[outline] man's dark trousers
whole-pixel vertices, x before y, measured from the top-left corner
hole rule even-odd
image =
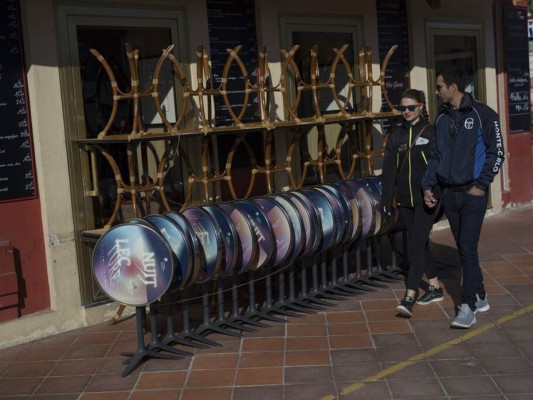
[[[476,293],[482,298],[486,297],[483,282],[483,277],[479,263],[478,252],[478,244],[481,230],[488,202],[488,195],[487,191],[483,196],[477,196],[469,194],[466,188],[454,189],[456,188],[449,188],[444,190],[443,195],[441,200],[444,212],[450,224],[451,230],[456,242],[462,264],[463,278],[461,302],[468,304],[473,311],[475,311]]]

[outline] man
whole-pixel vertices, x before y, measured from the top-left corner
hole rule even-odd
[[[476,323],[475,312],[484,312],[490,308],[483,283],[483,278],[478,257],[478,241],[488,202],[488,191],[504,160],[504,149],[498,114],[494,110],[476,100],[468,93],[464,93],[464,80],[461,72],[454,69],[448,69],[437,72],[436,91],[443,104],[435,123],[436,141],[429,157],[427,170],[422,181],[425,205],[434,208],[439,200],[448,219],[461,259],[463,274],[461,301],[456,317],[451,324],[452,327],[469,328]],[[440,200],[436,194],[442,190]]]

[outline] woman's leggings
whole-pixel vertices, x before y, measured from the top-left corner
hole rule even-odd
[[[437,277],[433,256],[429,248],[429,237],[434,221],[436,213],[436,209],[430,209],[421,203],[413,208],[409,207],[399,207],[401,217],[409,234],[411,249],[411,261],[408,273],[406,285],[407,288],[418,292],[420,282],[424,273],[425,273],[428,280]]]

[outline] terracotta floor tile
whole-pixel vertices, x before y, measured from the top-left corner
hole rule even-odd
[[[287,336],[327,336],[326,324],[309,324],[303,325],[299,324],[297,325],[289,324],[287,327]]]
[[[330,345],[331,349],[335,349],[364,348],[373,347],[373,344],[371,340],[369,335],[344,335],[340,336],[330,336]]]
[[[311,314],[306,314],[301,317],[289,317],[288,319],[288,323],[291,324],[306,324],[319,323],[323,323],[325,322],[326,314],[322,312]]]
[[[390,392],[386,382],[382,381],[375,381],[366,383],[355,391],[344,394],[340,397],[344,400],[376,399],[390,399]],[[344,389],[345,388],[339,388],[339,392]],[[349,390],[350,386],[347,387]]]
[[[285,338],[243,338],[242,351],[245,352],[271,351],[279,351],[285,349]]]
[[[397,314],[396,307],[394,307],[389,309],[383,310],[366,311],[365,313],[368,321],[388,321],[392,319],[394,319],[395,315]]]
[[[327,314],[327,320],[329,324],[336,323],[362,322],[366,321],[363,311],[345,311],[343,312],[331,312]]]
[[[452,378],[442,378],[441,381],[448,394],[452,396],[481,396],[496,395],[501,393],[489,376],[456,376]]]
[[[193,359],[192,369],[223,369],[228,368],[235,369],[237,366],[239,356],[238,353],[233,353],[231,354],[202,354],[196,355]]]
[[[429,378],[425,379],[415,379],[393,380],[389,380],[389,385],[393,398],[406,398],[410,399],[419,398],[426,398],[444,396],[444,393],[438,380],[434,378]]]
[[[335,382],[337,382],[339,386],[344,386],[348,382],[352,382],[361,381],[381,372],[382,370],[381,363],[376,362],[372,363],[359,363],[333,366],[333,375]]]
[[[240,386],[270,385],[278,385],[283,383],[283,367],[271,367],[269,368],[254,368],[240,369],[237,371],[237,375],[235,385]]]
[[[243,336],[247,338],[268,337],[282,337],[286,335],[286,324],[280,323],[267,327],[263,327],[259,328],[254,332],[244,332]],[[281,316],[273,315],[278,318],[281,318]]]
[[[39,340],[39,347],[51,346],[66,345],[71,345],[77,342],[77,340],[80,334],[84,331],[77,329],[75,330],[58,334],[45,338]]]
[[[280,385],[274,386],[269,385],[267,386],[259,386],[239,387],[235,387],[233,393],[233,400],[278,400],[283,398],[284,387]]]
[[[420,354],[424,352],[421,347],[417,346],[408,345],[406,346],[389,347],[379,348],[375,349],[377,355],[377,359],[384,362],[403,362],[408,359],[416,355]],[[468,354],[471,355],[471,353]]]
[[[497,271],[504,269],[510,268],[514,268],[512,263],[508,261],[492,261],[488,262],[480,262],[480,267],[481,265],[482,270],[490,272]]]
[[[462,359],[446,360],[447,359],[439,360],[432,360],[430,363],[438,377],[452,377],[475,376],[486,375],[479,360],[472,357]]]
[[[123,364],[128,361],[129,361],[127,357],[113,357],[111,358],[107,358],[103,359],[98,367],[97,372],[99,374],[120,374],[124,371],[128,364]],[[145,363],[145,366],[151,364],[149,363]],[[77,361],[75,360],[68,360],[71,361]],[[98,360],[97,358],[93,360]]]
[[[279,366],[283,366],[284,362],[284,352],[260,352],[242,353],[240,357],[239,368],[271,367]]]
[[[311,351],[287,351],[285,354],[285,366],[321,365],[330,365],[330,356],[329,351],[323,350],[313,350]]]
[[[333,378],[330,366],[301,366],[296,367],[285,367],[285,384],[302,383],[319,383],[332,382]]]
[[[448,319],[448,317],[440,306],[440,304],[435,304],[433,303],[426,306],[415,305],[412,316],[410,320],[413,321],[417,320],[438,319]]]
[[[287,340],[286,349],[287,351],[306,350],[314,350],[327,349],[329,348],[328,341],[327,337],[288,337]]]
[[[123,392],[101,393],[94,393],[88,392],[83,394],[80,398],[80,400],[128,400],[129,398],[130,393],[128,392]]]
[[[381,310],[395,308],[397,304],[397,301],[392,299],[382,300],[363,300],[362,298],[361,303],[363,310],[367,311],[372,310]]]
[[[134,352],[137,350],[137,346],[138,345],[133,342],[129,342],[125,343],[121,342],[117,342],[113,344],[112,344],[110,349],[109,350],[107,355],[110,357],[122,357],[121,353],[128,352]]]
[[[328,329],[329,335],[335,335],[356,334],[368,334],[368,329],[366,323],[343,323],[341,324],[329,324]]]
[[[81,334],[76,341],[76,345],[83,345],[104,344],[109,344],[114,342],[117,338],[119,334],[118,332],[97,332],[91,333]]]
[[[529,375],[509,375],[495,376],[494,379],[497,386],[501,389],[503,393],[510,394],[527,394],[530,396],[533,391],[533,377],[530,373]]]
[[[128,400],[179,400],[181,395],[181,390],[154,390],[153,391],[147,390],[136,390],[131,396]]]
[[[501,276],[497,278],[498,283],[505,286],[514,285],[531,285],[533,284],[533,280],[527,276],[523,275],[517,275],[515,276]]]
[[[185,357],[180,359],[171,359],[167,360],[163,359],[152,359],[148,362],[144,364],[143,372],[168,371],[184,370],[188,370],[192,363],[192,357]],[[190,347],[188,350],[192,350]]]
[[[332,365],[338,365],[358,363],[371,362],[377,361],[378,359],[375,349],[371,348],[363,348],[359,349],[346,349],[330,350],[330,354]]]
[[[216,342],[220,344],[220,346],[216,346],[210,347],[203,349],[196,349],[195,352],[197,354],[206,354],[223,353],[227,353],[238,352],[241,345],[241,340],[256,340],[254,339],[243,339],[235,338],[227,339],[229,336],[223,335],[223,339],[216,339]],[[213,340],[212,335],[208,335],[207,339]],[[189,351],[192,349],[188,349]]]
[[[10,362],[15,361],[30,348],[31,348],[31,343],[25,343],[23,344],[14,346],[1,349],[2,359],[3,362]]]
[[[65,354],[63,358],[66,359],[76,359],[97,358],[101,358],[107,354],[111,347],[111,344],[97,344],[95,345],[85,345],[75,346],[68,350]]]
[[[195,389],[188,389],[183,392],[182,400],[231,400],[232,396],[232,388],[213,388],[199,389],[193,388]]]
[[[404,346],[418,346],[418,341],[413,333],[392,333],[394,334],[387,333],[385,334],[381,333],[379,334],[372,334],[371,336],[376,348],[381,347],[397,347],[400,342]]]
[[[37,393],[42,394],[69,393],[79,393],[83,391],[92,377],[91,375],[81,375],[79,376],[71,376],[66,379],[63,377],[50,377],[44,380],[41,386],[38,388]]]
[[[12,363],[10,362],[0,362],[0,376],[2,376],[7,369],[12,366]]]
[[[521,352],[517,348],[517,346],[512,343],[500,343],[496,346],[489,346],[486,344],[471,343],[468,347],[471,352],[477,357],[481,359],[493,358],[498,357],[513,357],[513,358],[521,356]]]
[[[398,368],[398,363],[382,363],[381,366],[384,372],[388,374],[387,376],[387,380],[398,380],[411,379],[434,378],[435,374],[430,365],[428,361],[417,361],[416,363],[409,365],[404,368]]]
[[[72,360],[65,360],[57,362],[56,364],[50,373],[51,376],[62,376],[81,375],[85,375],[92,374],[96,372],[101,363],[101,359],[95,358],[94,359]]]
[[[78,393],[72,393],[70,394],[51,394],[35,395],[31,397],[31,399],[40,400],[78,400],[80,396]]]
[[[525,323],[523,327],[515,328],[517,327],[512,327],[504,326],[504,329],[502,329],[505,334],[510,340],[511,342],[516,343],[525,342],[529,342],[532,340],[533,332],[533,326],[527,324],[526,319],[523,319]]]
[[[112,374],[98,375],[94,376],[90,382],[85,390],[87,392],[98,392],[119,391],[123,391],[132,390],[138,380],[139,374],[135,371],[124,378],[118,374]]]
[[[43,377],[47,376],[57,363],[57,361],[32,361],[30,362],[21,362],[10,364],[9,368],[5,368],[8,370],[1,376],[4,378],[27,377]]]
[[[510,276],[523,275],[523,272],[518,268],[514,266],[508,266],[504,267],[491,270],[490,270],[486,272],[485,273],[496,279],[499,277],[506,276]]]
[[[0,394],[3,396],[17,396],[28,395],[32,394],[39,385],[43,382],[43,378],[13,378],[9,379],[0,379]]]
[[[148,372],[141,373],[140,377],[137,383],[136,389],[146,390],[149,389],[178,389],[183,387],[187,374],[185,371],[174,371],[170,372]]]
[[[57,360],[61,359],[64,355],[69,349],[69,346],[63,345],[59,345],[55,346],[49,346],[43,347],[33,346],[23,353],[18,357],[17,361],[38,361]]]
[[[236,369],[224,369],[220,370],[192,370],[186,384],[188,388],[197,387],[201,387],[203,388],[208,387],[229,386],[233,386],[235,377]]]
[[[505,255],[505,258],[510,261],[533,261],[533,251],[532,253],[533,247],[530,251],[530,253],[526,253],[510,254]]]
[[[285,386],[285,399],[289,400],[303,400],[320,399],[326,396],[333,395],[336,393],[334,385],[331,383],[318,383],[310,382],[306,384],[289,384]],[[271,400],[277,400],[276,398]]]
[[[368,325],[371,333],[400,333],[411,332],[411,329],[409,325],[408,320],[398,320],[394,321],[379,321],[369,322]]]
[[[486,286],[486,290],[489,295],[504,294],[509,294],[510,290],[498,284],[497,286]]]

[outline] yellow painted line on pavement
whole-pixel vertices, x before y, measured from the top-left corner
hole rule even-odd
[[[485,332],[497,326],[496,324],[501,325],[509,321],[530,311],[533,311],[533,304],[506,316],[500,318],[496,320],[496,323],[490,323],[459,337],[437,346],[423,353],[418,354],[379,373],[347,387],[343,388],[340,392],[341,395],[346,395],[354,392],[362,388],[368,383],[373,382],[395,373],[429,356],[439,353],[452,347],[455,345],[468,340]],[[321,400],[334,400],[337,398],[333,395],[329,395],[321,398]]]

